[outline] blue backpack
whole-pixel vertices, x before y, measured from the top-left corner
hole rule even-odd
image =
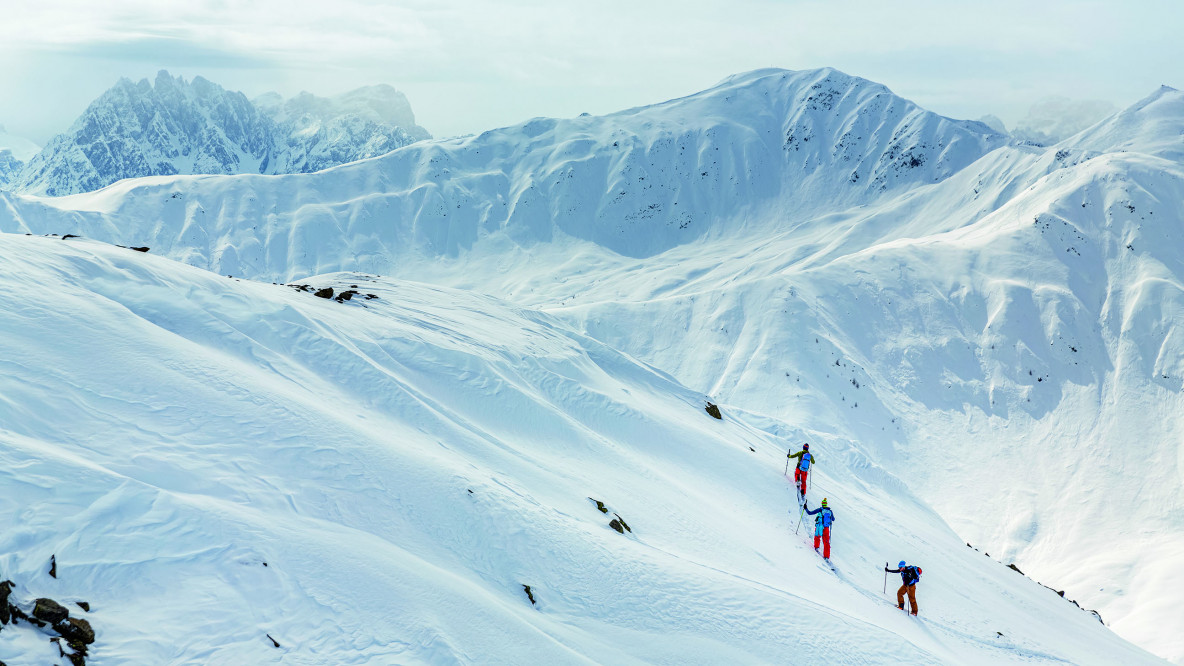
[[[811,454],[807,450],[802,456],[799,463],[798,468],[804,471],[808,471],[812,458]]]
[[[829,507],[823,507],[820,511],[816,519],[816,524],[819,524],[823,527],[828,527],[833,523],[834,519],[833,513]]]
[[[922,568],[915,566],[907,566],[901,571],[905,574],[903,575],[905,585],[918,583],[922,572]]]

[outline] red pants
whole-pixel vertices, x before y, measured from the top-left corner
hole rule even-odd
[[[794,481],[799,486],[800,492],[803,496],[806,494],[806,483],[808,472],[807,470],[803,470],[799,468],[795,468]]]
[[[822,534],[820,535],[816,532],[814,539],[814,547],[816,551],[819,547],[820,539],[824,547],[823,552],[823,557],[828,560],[830,556],[830,528],[827,527],[822,529]]]

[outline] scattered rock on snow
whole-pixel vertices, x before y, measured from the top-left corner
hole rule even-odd
[[[33,617],[51,624],[56,624],[65,620],[69,614],[67,609],[52,599],[44,598],[40,598],[35,601],[33,612]]]
[[[710,402],[707,402],[705,409],[709,415],[717,419],[722,420],[722,415],[717,405]]]
[[[67,618],[64,622],[55,624],[55,628],[62,637],[67,639],[68,643],[77,650],[75,643],[82,645],[88,645],[94,643],[95,639],[95,633],[88,620],[77,618]]]
[[[8,599],[12,591],[13,583],[7,580],[0,583],[0,624],[7,625],[11,620],[11,614]]]
[[[626,523],[624,519],[620,517],[617,513],[614,512],[613,516],[616,516],[617,522],[618,520],[623,528],[627,531],[631,533],[632,531],[628,524]]]
[[[326,299],[330,299],[334,296],[334,291],[331,287],[327,287],[322,289],[318,290],[314,293],[315,296]]]
[[[532,605],[536,605],[536,601],[534,596],[530,585],[523,584],[522,586],[526,595],[527,595]]]

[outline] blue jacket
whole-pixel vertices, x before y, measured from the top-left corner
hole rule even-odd
[[[820,514],[816,520],[816,524],[821,524],[821,526],[825,528],[831,526],[835,519],[833,513],[829,507],[821,507],[816,509],[807,511],[807,513],[811,515]]]

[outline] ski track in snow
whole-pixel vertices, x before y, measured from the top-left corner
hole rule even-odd
[[[699,95],[602,118],[533,121],[467,139],[431,142],[306,177],[146,178],[59,200],[2,195],[0,362],[0,504],[14,517],[0,561],[22,596],[89,597],[99,638],[91,662],[406,663],[845,663],[1156,662],[1053,593],[964,545],[966,539],[1095,607],[1124,634],[1175,659],[1180,646],[1171,624],[1182,542],[1180,452],[1165,444],[1126,454],[1126,442],[1178,442],[1180,260],[1173,234],[1184,184],[1178,145],[1163,138],[1182,119],[1180,93],[1164,91],[1055,147],[1010,146],[987,129],[927,114],[872,83],[827,70],[743,74]],[[836,506],[833,577],[792,532],[781,470],[786,445],[808,440],[822,457],[810,490]],[[919,625],[878,600],[880,560],[904,557],[925,567]],[[266,282],[274,278],[380,295],[339,304]],[[0,632],[0,660],[33,648],[27,631]],[[603,500],[636,530],[618,536],[586,497]],[[62,232],[153,249],[148,256],[89,240],[17,236]],[[723,408],[723,423],[704,416],[702,389]],[[1109,529],[1133,521],[1142,527],[1116,544]],[[42,573],[51,553],[61,562],[58,581]],[[841,641],[818,630],[839,622]]]

